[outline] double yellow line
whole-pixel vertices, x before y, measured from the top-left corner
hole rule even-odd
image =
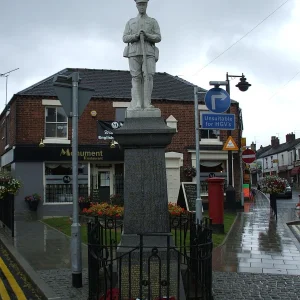
[[[0,258],[0,267],[3,273],[8,281],[18,300],[27,300],[22,290],[19,285],[16,281],[14,277],[5,264],[1,257]],[[5,300],[9,300],[11,299],[3,282],[1,278],[0,279],[0,299]]]

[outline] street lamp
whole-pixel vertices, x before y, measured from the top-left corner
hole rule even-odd
[[[235,209],[236,196],[235,189],[233,186],[232,177],[232,151],[228,149],[228,176],[229,180],[228,181],[228,185],[226,191],[226,200],[228,204],[232,204],[232,209]],[[247,82],[243,72],[242,75],[229,75],[227,71],[226,76],[226,91],[230,96],[230,82],[229,78],[240,78],[240,82],[235,86],[238,87],[240,91],[244,92],[248,90],[248,88],[252,85]],[[227,138],[232,135],[231,134],[231,130],[227,130]],[[230,106],[227,111],[228,115],[230,112]]]
[[[226,191],[226,200],[229,206],[233,206],[230,208],[235,209],[236,196],[235,192],[235,188],[233,187],[232,176],[232,150],[228,150],[228,185]],[[226,81],[210,81],[210,85],[214,85],[215,87],[219,87],[220,85],[224,86],[225,84],[226,88],[226,92],[230,95],[230,82],[229,78],[240,78],[240,82],[235,86],[239,88],[239,90],[243,92],[247,91],[251,84],[248,83],[243,73],[241,74],[243,75],[229,75],[227,71],[226,76]],[[231,130],[227,130],[227,140],[231,135]],[[230,105],[226,113],[230,115]]]

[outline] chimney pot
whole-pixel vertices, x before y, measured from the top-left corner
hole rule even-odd
[[[278,137],[274,136],[272,136],[271,139],[271,144],[272,148],[277,148],[279,145],[279,141]]]
[[[286,143],[287,143],[291,142],[295,140],[295,135],[293,132],[286,135]]]

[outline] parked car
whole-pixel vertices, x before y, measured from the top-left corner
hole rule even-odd
[[[284,198],[291,199],[292,197],[292,189],[289,183],[287,182],[289,181],[286,181],[286,185],[285,190],[284,192],[278,194],[277,197],[280,198]]]

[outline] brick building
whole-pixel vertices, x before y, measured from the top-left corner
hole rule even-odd
[[[43,199],[38,208],[39,216],[67,215],[71,213],[71,203],[72,199],[71,190],[71,121],[67,118],[55,93],[53,86],[53,79],[55,74],[43,80],[14,95],[0,116],[2,137],[0,141],[1,161],[1,167],[9,170],[24,183],[15,201],[16,212],[22,212],[28,209],[23,201],[26,195],[34,193],[40,193]],[[111,194],[120,193],[122,189],[123,163],[123,152],[117,147],[111,149],[111,140],[105,140],[99,139],[99,121],[124,121],[125,111],[131,99],[131,77],[128,71],[82,69],[65,69],[56,74],[68,75],[75,71],[79,71],[82,85],[93,87],[95,92],[79,120],[79,176],[80,194],[84,195],[97,193],[102,200],[108,199]],[[181,181],[189,181],[193,179],[186,178],[182,169],[186,166],[196,166],[194,115],[194,85],[178,77],[165,73],[157,73],[154,79],[153,104],[161,110],[162,116],[169,126],[178,129],[166,151],[166,160],[169,201],[176,202]],[[222,150],[223,145],[227,138],[227,131],[201,130],[200,155],[201,180],[204,187],[206,178],[212,173],[227,179],[227,152]],[[236,115],[236,130],[232,131],[232,136],[240,147],[242,122],[241,113],[238,102],[232,100],[230,112]],[[237,195],[237,202],[240,198],[240,167],[239,152],[234,152],[233,174]],[[205,90],[199,89],[204,93],[199,95],[199,112],[207,110],[203,100]]]

